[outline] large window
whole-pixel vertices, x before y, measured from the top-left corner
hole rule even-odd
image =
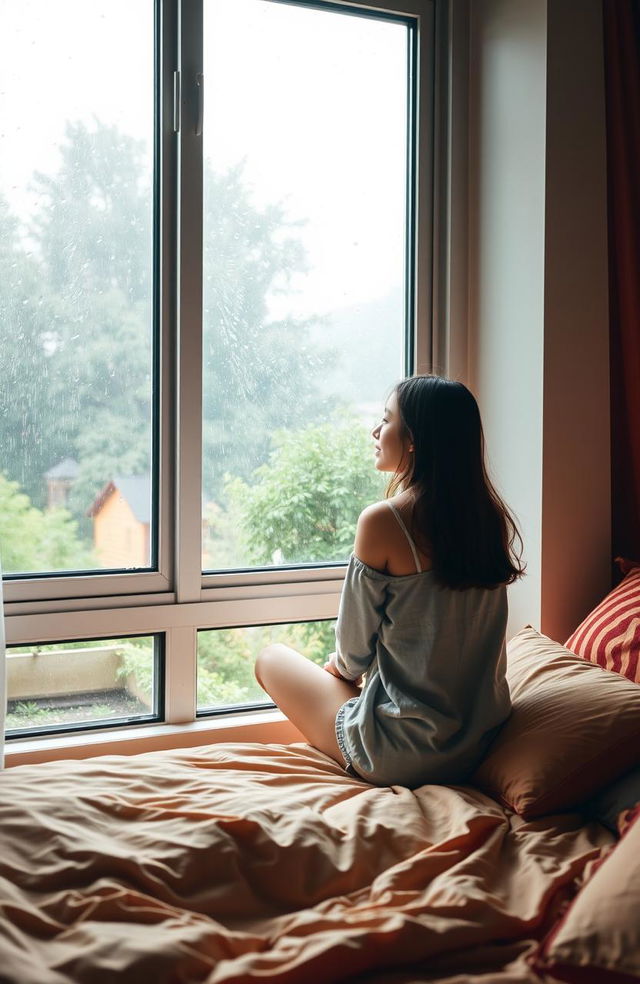
[[[412,28],[406,21],[256,0],[206,0],[204,11],[204,72],[209,92],[204,118],[204,350],[203,438],[204,564],[206,569],[346,560],[356,517],[361,507],[381,494],[367,446],[368,435],[387,388],[404,373],[406,250],[408,224],[407,175],[412,153],[408,77]]]
[[[8,701],[6,727],[9,735],[40,734],[120,723],[155,721],[160,718],[163,698],[160,688],[161,638],[136,637],[127,639],[107,639],[25,647],[10,647],[7,654]]]
[[[253,656],[266,639],[282,638],[318,660],[332,648],[333,619],[360,509],[384,493],[368,437],[393,383],[416,368],[428,369],[430,296],[432,4],[422,0],[402,5],[265,0],[105,0],[101,2],[28,0],[0,5],[0,435],[0,561],[3,565],[10,660],[9,736],[177,722],[268,703],[251,675]]]
[[[279,642],[303,652],[312,661],[323,666],[327,656],[335,647],[335,621],[328,620],[289,624],[257,625],[239,628],[199,631],[198,639],[197,713],[203,715],[233,707],[264,704],[268,697],[256,681],[253,669],[254,656],[261,648],[274,642]]]
[[[0,117],[2,121],[0,195],[0,343],[1,412],[0,538],[4,573],[149,568],[153,562],[153,403],[157,388],[154,370],[154,207],[154,15],[151,3],[108,0],[101,2],[26,0],[2,5],[0,39]]]

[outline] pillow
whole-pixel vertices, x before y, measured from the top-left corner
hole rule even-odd
[[[493,742],[471,781],[526,819],[554,812],[570,810],[640,763],[640,687],[577,656],[529,626],[507,643],[507,675],[513,704],[512,713]]]
[[[637,767],[608,786],[587,804],[587,812],[590,817],[598,820],[615,834],[619,833],[619,819],[622,812],[633,808],[640,803],[640,767]]]
[[[617,558],[617,562],[625,576],[621,583],[609,593],[597,607],[589,614],[568,639],[566,643],[567,648],[586,659],[605,668],[616,672],[640,684],[640,564]]]
[[[629,984],[640,980],[640,808],[633,813],[619,842],[591,870],[591,875],[565,914],[532,956],[531,962],[537,971],[552,975],[553,979],[579,984]]]

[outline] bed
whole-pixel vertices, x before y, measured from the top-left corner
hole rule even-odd
[[[640,818],[638,808],[613,809],[617,824],[606,826],[593,814],[594,795],[635,774],[640,744],[640,688],[633,682],[588,662],[527,628],[510,645],[509,660],[514,712],[469,785],[376,788],[347,775],[335,762],[307,745],[221,744],[185,750],[19,766],[0,774],[0,980],[4,984],[162,984],[367,981],[389,984],[521,984],[557,980],[640,981],[638,914],[640,907]],[[614,861],[616,888],[631,908],[625,929],[623,904],[602,905],[598,881],[610,886]],[[603,931],[591,925],[603,909],[616,926]],[[572,681],[571,714],[567,706],[567,681]],[[577,932],[571,922],[576,909],[582,921]]]

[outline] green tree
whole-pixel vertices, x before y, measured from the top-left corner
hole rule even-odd
[[[37,506],[44,505],[44,491],[43,473],[57,460],[63,457],[66,445],[61,429],[52,427],[48,397],[51,380],[51,351],[47,344],[52,318],[50,294],[43,282],[42,271],[37,259],[24,243],[17,219],[11,215],[6,200],[0,196],[0,446],[2,450],[0,469],[19,484]]]
[[[198,703],[200,707],[212,707],[251,702],[261,703],[269,700],[256,681],[254,673],[255,658],[262,647],[273,642],[282,642],[302,652],[313,661],[321,665],[326,661],[327,654],[335,648],[334,621],[323,621],[285,625],[273,625],[200,632],[198,644]]]
[[[3,473],[18,482],[36,505],[43,506],[47,495],[43,473],[66,456],[78,459],[82,468],[70,502],[77,519],[82,519],[96,492],[115,473],[141,473],[149,470],[151,338],[149,285],[151,273],[151,210],[145,189],[142,145],[111,127],[68,124],[61,148],[61,165],[54,176],[36,174],[32,183],[42,205],[29,230],[23,230],[0,200],[0,432]]]
[[[269,314],[269,297],[285,289],[293,275],[305,270],[305,254],[297,233],[299,225],[288,222],[281,206],[275,205],[260,209],[251,202],[241,165],[219,175],[208,162],[205,166],[204,233],[204,457],[203,466],[205,495],[212,500],[219,497],[225,473],[247,478],[267,457],[273,430],[298,425],[320,411],[322,405],[318,397],[318,381],[332,357],[309,342],[309,331],[318,319],[272,318]]]
[[[199,707],[211,707],[252,702],[263,702],[268,699],[257,683],[253,671],[254,655],[251,639],[246,630],[232,630],[201,631],[198,638],[197,697]]]
[[[365,505],[381,497],[382,491],[380,476],[374,469],[368,432],[354,415],[335,415],[329,422],[296,431],[277,431],[273,437],[273,447],[268,462],[256,469],[249,484],[236,477],[228,479],[226,487],[231,506],[239,515],[246,554],[249,560],[259,564],[344,561],[352,549],[358,515]]]
[[[95,561],[77,534],[77,524],[66,510],[56,509],[44,512],[34,507],[27,496],[21,492],[17,483],[9,481],[0,473],[0,558],[4,573],[85,569],[90,566],[95,566]]]
[[[151,369],[151,332],[144,322],[143,302],[129,304],[118,289],[114,288],[103,295],[93,311],[89,336],[86,340],[86,356],[82,352],[73,329],[87,323],[87,315],[80,310],[80,304],[68,315],[66,335],[55,352],[55,379],[50,391],[51,408],[64,433],[74,436],[67,453],[80,462],[80,472],[71,492],[70,505],[76,516],[81,517],[105,483],[116,475],[143,475],[149,473],[151,465],[151,418],[152,396]]]
[[[93,126],[82,122],[67,122],[60,147],[61,163],[55,175],[35,172],[33,184],[43,204],[32,224],[31,233],[35,240],[45,268],[49,289],[60,298],[88,298],[95,302],[109,288],[116,287],[132,305],[141,302],[145,305],[147,318],[151,309],[152,251],[152,209],[151,184],[145,143],[95,119]]]
[[[61,148],[61,164],[54,176],[36,173],[33,183],[43,204],[29,232],[35,241],[52,314],[47,334],[47,347],[51,355],[47,389],[49,428],[65,436],[66,444],[61,455],[78,459],[81,469],[69,502],[77,518],[82,518],[99,489],[116,474],[144,474],[150,470],[152,379],[152,200],[144,143],[97,121],[91,126],[81,122],[67,124]]]
[[[153,305],[152,208],[148,154],[141,142],[97,121],[68,123],[60,148],[60,164],[54,174],[36,173],[32,183],[41,206],[25,235],[0,202],[0,384],[7,395],[0,413],[0,440],[5,451],[2,467],[40,505],[45,504],[44,472],[66,456],[80,461],[80,473],[70,503],[77,519],[82,519],[95,494],[115,474],[140,474],[150,471],[151,382]],[[308,418],[320,407],[315,396],[317,378],[327,361],[308,340],[309,321],[270,318],[268,298],[283,289],[290,277],[304,268],[304,254],[296,225],[288,224],[280,206],[259,209],[252,201],[240,166],[219,175],[207,162],[205,188],[204,305],[207,329],[205,341],[204,469],[206,496],[218,497],[226,471],[246,477],[267,457],[271,431]]]
[[[56,303],[54,404],[64,432],[73,438],[66,453],[82,462],[73,502],[79,512],[114,472],[139,474],[149,470],[151,442],[151,199],[143,144],[97,121],[92,128],[83,123],[68,123],[59,171],[53,176],[36,175],[36,185],[47,204],[33,230]],[[318,409],[313,400],[316,377],[325,362],[308,343],[309,323],[298,319],[273,320],[268,317],[268,297],[305,266],[302,245],[278,205],[260,209],[251,203],[241,165],[219,174],[205,162],[203,306],[205,327],[204,366],[204,481],[207,497],[216,498],[226,470],[244,476],[266,458],[269,432]]]

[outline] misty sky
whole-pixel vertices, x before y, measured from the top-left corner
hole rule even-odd
[[[297,232],[305,242],[311,270],[297,282],[298,294],[272,303],[301,312],[321,312],[385,296],[402,282],[406,151],[406,28],[401,24],[255,0],[205,0],[205,154],[219,171],[245,159],[245,172],[255,203],[283,202],[289,219],[306,221]],[[65,119],[102,120],[152,144],[152,3],[148,0],[0,0],[0,188],[14,212],[24,218],[39,207],[28,181],[33,170],[55,171]]]

